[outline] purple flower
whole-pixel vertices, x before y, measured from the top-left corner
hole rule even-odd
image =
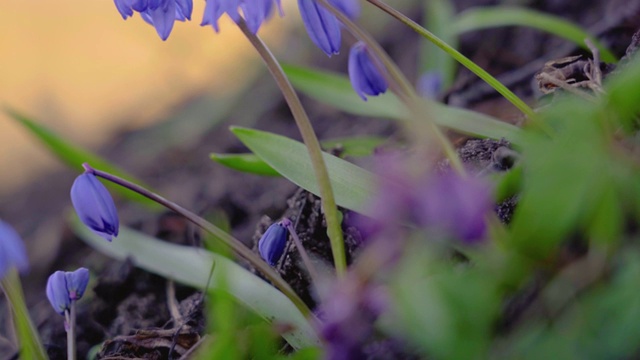
[[[8,224],[0,220],[0,279],[2,279],[10,268],[15,267],[22,273],[28,271],[29,265],[25,246],[22,240],[16,231]]]
[[[134,11],[140,13],[141,17],[155,28],[162,40],[166,40],[171,33],[175,20],[181,21],[190,20],[193,8],[192,0],[114,0],[117,9],[125,20],[133,15]]]
[[[267,229],[258,242],[258,248],[261,256],[270,266],[275,266],[282,255],[284,251],[288,235],[287,227],[291,224],[288,219],[283,219],[282,221],[273,224]]]
[[[80,268],[73,272],[55,271],[48,279],[46,289],[47,297],[55,311],[62,315],[69,309],[72,302],[78,300],[83,296],[89,280],[89,271],[85,268]]]
[[[71,302],[67,288],[66,277],[64,271],[55,271],[48,279],[46,289],[46,295],[55,311],[60,314],[63,315],[66,310],[68,310]]]
[[[264,22],[269,19],[273,12],[274,0],[206,0],[206,3],[203,18],[201,26],[211,25],[217,33],[219,30],[218,21],[221,16],[226,13],[237,23],[241,18],[241,13],[237,10],[242,9],[242,16],[251,32],[256,33]],[[282,15],[280,0],[276,0],[275,3]]]
[[[91,173],[86,172],[77,177],[72,186],[71,191],[71,199],[74,207],[81,221],[94,232],[109,241],[118,236],[119,226],[119,220],[113,199],[102,183]]]
[[[326,293],[319,308],[318,315],[321,321],[320,328],[320,333],[325,341],[326,347],[325,359],[336,360],[343,360],[365,358],[364,347],[371,339],[374,328],[374,324],[378,317],[387,307],[387,295],[382,287],[367,283],[358,278],[356,273],[352,272],[334,284]]]
[[[417,175],[408,171],[404,163],[396,156],[387,155],[377,159],[381,170],[381,181],[376,195],[371,204],[372,219],[361,219],[356,225],[362,228],[368,237],[401,237],[401,232],[408,230],[403,224],[412,224],[423,228],[442,237],[454,238],[473,245],[485,238],[487,227],[486,218],[492,211],[494,206],[492,186],[483,178],[475,177],[462,177],[452,172],[433,174],[433,173]]]
[[[352,86],[356,92],[363,100],[367,100],[366,95],[372,96],[376,96],[386,91],[388,87],[386,80],[379,71],[377,66],[373,61],[364,43],[358,42],[352,46],[349,56],[348,69],[350,79]]]
[[[323,7],[317,4],[315,0],[298,0],[298,5],[300,13],[302,19],[308,34],[313,42],[324,52],[329,56],[339,53],[341,42],[341,30],[339,21],[333,14]]]
[[[65,272],[65,278],[70,300],[79,300],[83,296],[89,280],[89,273],[88,269],[84,268],[80,268],[73,272]]]
[[[494,205],[491,186],[487,182],[480,178],[471,177],[463,178],[453,173],[433,175],[426,184],[418,190],[417,215],[419,223],[430,228],[442,231],[468,243],[475,243],[483,239],[487,230],[486,217],[492,210]]]

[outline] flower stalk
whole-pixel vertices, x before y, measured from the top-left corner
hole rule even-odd
[[[70,303],[69,310],[65,310],[65,320],[68,324],[67,337],[67,348],[68,360],[76,360],[77,357],[76,354],[76,302],[77,301],[73,300]]]
[[[296,93],[277,60],[260,38],[249,30],[244,21],[240,20],[237,24],[247,38],[257,50],[281,91],[292,113],[309,153],[320,191],[322,206],[327,223],[327,230],[330,241],[334,263],[338,276],[344,275],[347,267],[344,243],[339,214],[331,185],[327,168],[322,155],[322,151],[319,142],[308,117]]]
[[[181,215],[199,227],[217,237],[226,245],[233,249],[236,253],[249,262],[280,290],[284,295],[288,297],[301,312],[304,316],[311,317],[312,313],[303,301],[293,290],[269,265],[237,239],[221,229],[192,212],[167,199],[140,186],[112,174],[91,168],[89,165],[85,164],[85,168],[96,176],[100,177],[138,193],[141,195],[150,199]]]

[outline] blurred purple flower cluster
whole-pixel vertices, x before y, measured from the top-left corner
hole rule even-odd
[[[359,278],[357,273],[351,271],[347,276],[335,282],[326,294],[318,311],[318,315],[321,321],[320,332],[326,344],[325,359],[337,360],[358,359],[365,358],[364,350],[365,346],[371,339],[374,329],[374,324],[379,315],[387,308],[387,295],[384,288],[369,283]]]
[[[491,212],[494,206],[492,186],[486,179],[471,176],[463,177],[450,171],[443,173],[432,173],[414,176],[393,159],[382,159],[380,168],[384,169],[376,198],[371,203],[373,219],[361,219],[360,224],[366,235],[371,236],[381,233],[390,234],[401,225],[410,225],[425,229],[438,237],[454,238],[468,244],[478,243],[485,238],[487,227],[486,218]]]

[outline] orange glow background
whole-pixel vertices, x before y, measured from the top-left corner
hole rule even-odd
[[[262,67],[249,44],[226,16],[221,19],[221,32],[217,35],[211,27],[199,27],[205,1],[195,1],[192,22],[177,22],[169,39],[163,43],[154,30],[137,15],[124,22],[112,1],[57,0],[11,0],[0,2],[0,104],[17,109],[62,135],[74,143],[90,149],[98,149],[117,133],[142,127],[162,119],[169,109],[196,94],[208,93],[214,96],[239,92]],[[4,114],[0,112],[0,170],[0,197],[42,172],[62,165],[27,132]],[[286,35],[290,27],[299,21],[294,8],[286,8],[285,12],[290,15],[280,18],[276,15],[261,29],[260,33],[275,50],[287,43]],[[285,2],[290,6],[295,6],[295,2]]]

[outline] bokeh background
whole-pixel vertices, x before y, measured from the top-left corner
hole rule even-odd
[[[192,22],[176,24],[169,39],[165,43],[156,35],[155,30],[136,16],[124,22],[112,1],[90,1],[72,0],[44,1],[40,0],[20,1],[0,1],[0,102],[27,114],[75,143],[91,149],[99,149],[119,133],[136,130],[162,121],[191,99],[205,94],[214,98],[229,97],[241,91],[262,69],[248,43],[226,16],[221,21],[221,31],[218,35],[209,27],[199,26],[205,1],[195,1]],[[0,114],[0,170],[0,200],[26,183],[61,165],[26,132],[4,114]],[[260,33],[277,52],[287,43],[289,52],[293,52],[288,34],[300,23],[292,2],[286,2],[288,16],[268,22]]]

